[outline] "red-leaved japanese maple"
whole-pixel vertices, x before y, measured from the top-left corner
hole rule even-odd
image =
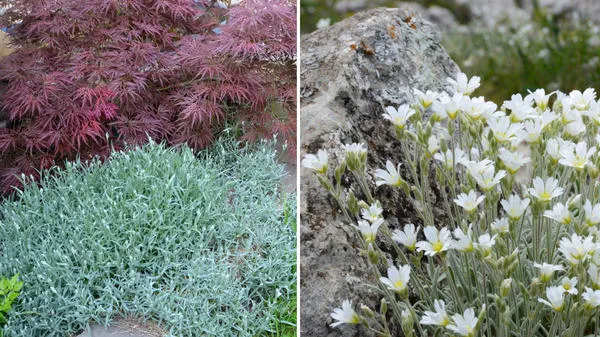
[[[120,148],[126,143],[137,144],[147,141],[148,137],[174,145],[185,142],[195,149],[205,148],[227,123],[236,122],[246,141],[278,134],[295,149],[296,65],[296,4],[290,0],[243,0],[240,4],[225,8],[216,1],[169,0],[0,0],[0,5],[12,5],[0,18],[2,25],[9,26],[18,22],[10,32],[17,51],[0,62],[0,79],[7,83],[6,92],[0,96],[0,107],[8,117],[8,125],[0,130],[0,187],[5,194],[18,185],[17,174],[37,176],[37,171],[77,158],[108,157],[111,147]]]

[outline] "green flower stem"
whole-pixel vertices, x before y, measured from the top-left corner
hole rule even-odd
[[[410,265],[410,261],[402,249],[395,243],[391,237],[391,234],[387,225],[387,223],[384,223],[380,230],[383,235],[392,242],[392,246],[397,255],[401,259],[403,264]],[[413,273],[413,277],[417,278],[417,281],[412,283],[417,286],[416,287],[419,294],[419,297],[423,299],[428,297],[422,284],[426,284],[426,277],[421,273],[419,269],[412,269]]]
[[[408,300],[409,299],[403,299],[404,303],[406,304],[407,308],[413,317],[417,318],[419,317],[416,313],[413,306],[412,305]],[[424,332],[422,328],[420,323],[416,322],[418,323],[414,325],[416,325],[419,332],[419,336],[427,336]]]
[[[457,303],[459,307],[461,312],[464,311],[463,299],[460,296],[458,292],[455,280],[453,276],[452,277],[453,273],[450,273],[450,269],[445,257],[441,257],[442,265],[443,267],[450,285],[452,293],[454,297],[454,303]]]

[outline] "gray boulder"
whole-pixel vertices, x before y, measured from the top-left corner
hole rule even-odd
[[[449,9],[442,7],[438,6],[434,6],[426,7],[418,3],[414,2],[400,2],[397,4],[397,8],[405,10],[409,13],[413,13],[431,23],[437,25],[442,32],[448,31],[452,28],[458,27],[459,23],[456,19],[454,14]]]
[[[380,8],[360,13],[336,24],[303,37],[301,44],[301,154],[315,153],[322,148],[328,149],[331,168],[343,157],[342,144],[361,141],[369,147],[369,171],[385,166],[385,159],[400,161],[402,156],[390,125],[381,118],[384,106],[413,102],[413,89],[443,91],[446,87],[446,78],[455,76],[458,68],[439,44],[440,36],[437,28],[417,17],[409,23],[405,22],[410,13],[404,10]],[[310,170],[301,168],[301,217],[301,261],[300,268],[301,286],[301,336],[370,336],[368,332],[354,326],[328,327],[333,322],[329,314],[345,299],[351,299],[356,309],[362,302],[378,310],[379,295],[364,285],[371,277],[364,259],[358,256],[357,245],[353,230],[348,223],[344,223],[335,203],[320,186]],[[381,187],[375,191],[375,197],[383,202],[386,217],[392,226],[405,223],[416,217],[410,202],[404,200],[399,191]],[[344,187],[357,191],[351,178],[346,174]]]

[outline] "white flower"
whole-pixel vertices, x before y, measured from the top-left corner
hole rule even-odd
[[[349,324],[359,324],[359,317],[352,307],[352,302],[348,300],[343,300],[341,308],[335,308],[332,314],[331,312],[331,317],[337,321],[329,325],[332,327],[336,327],[344,323]]]
[[[464,252],[470,252],[474,250],[472,238],[472,226],[470,225],[465,234],[460,227],[454,230],[454,236],[456,239],[456,241],[452,242],[452,248]]]
[[[592,101],[589,110],[587,111],[582,112],[582,115],[585,115],[597,125],[600,125],[600,103],[596,101]]]
[[[451,78],[447,78],[447,82],[450,83],[451,87],[454,91],[454,92],[466,95],[469,95],[480,86],[480,77],[474,76],[469,80],[466,74],[459,72],[455,80]]]
[[[492,247],[494,246],[495,242],[496,235],[492,236],[486,233],[487,234],[480,235],[478,239],[477,248],[483,253],[484,257],[488,256],[491,252]]]
[[[394,126],[400,129],[404,129],[410,117],[414,115],[416,111],[412,109],[407,105],[403,104],[405,105],[400,105],[397,110],[393,106],[388,106],[384,109],[388,112],[383,114],[384,118],[391,121]]]
[[[468,213],[472,212],[477,209],[477,206],[484,200],[485,196],[481,195],[480,197],[475,190],[471,190],[468,194],[462,193],[457,197],[454,201],[457,205],[463,208]]]
[[[572,147],[562,148],[561,149],[560,153],[562,157],[559,161],[560,164],[567,166],[573,167],[578,169],[582,169],[588,164],[590,159],[596,152],[595,145],[588,149],[586,141],[581,142],[577,143],[574,149]]]
[[[441,94],[432,91],[430,90],[425,91],[427,92],[423,92],[415,88],[414,92],[420,105],[425,109],[429,107],[438,97]]]
[[[317,22],[316,27],[318,29],[329,27],[331,23],[331,18],[327,17],[328,18],[322,18]]]
[[[419,324],[426,325],[433,325],[446,326],[451,323],[448,315],[446,311],[445,303],[443,300],[439,300],[435,299],[434,302],[434,306],[435,312],[429,311],[425,311],[423,316]]]
[[[573,151],[570,147],[574,148],[576,146],[572,142],[564,140],[560,138],[552,138],[547,141],[546,146],[546,153],[551,157],[554,162],[556,162],[562,158],[561,151],[568,151],[566,152]]]
[[[433,135],[429,137],[428,142],[428,152],[432,154],[435,154],[439,149],[440,151],[440,143],[439,139],[435,136],[434,137]]]
[[[367,151],[366,145],[362,143],[351,143],[353,144],[348,144],[344,145],[345,150],[347,155],[350,154],[354,154],[358,155],[365,154]]]
[[[439,100],[434,101],[431,107],[433,121],[438,122],[444,120],[448,118],[448,114],[447,109],[459,111],[460,107],[454,103],[454,102],[445,92],[440,95]],[[452,107],[448,106],[450,105],[455,105]]]
[[[403,245],[408,249],[412,251],[416,249],[417,235],[420,227],[415,228],[414,224],[410,223],[405,225],[402,231],[397,229],[393,232],[391,237],[394,241]]]
[[[585,133],[587,129],[585,123],[584,124],[580,115],[577,120],[573,122],[567,124],[564,128],[564,132],[568,135],[572,137],[577,137]]]
[[[465,166],[468,172],[471,176],[482,175],[490,166],[493,167],[494,162],[493,162],[489,159],[486,158],[480,161],[470,161],[465,158],[459,163]]]
[[[588,275],[589,275],[592,282],[595,286],[600,286],[600,269],[596,264],[592,263],[591,263],[588,269]]]
[[[502,108],[509,109],[512,111],[514,111],[521,108],[521,107],[526,106],[531,107],[533,100],[534,99],[530,96],[526,96],[524,100],[521,94],[513,94],[510,101],[507,101],[509,100],[503,102]]]
[[[508,218],[504,217],[503,218],[497,219],[493,221],[491,225],[493,229],[499,233],[508,233],[509,231],[509,222]]]
[[[496,173],[493,165],[488,165],[482,173],[473,175],[473,177],[479,186],[485,191],[489,191],[493,189],[496,185],[500,183],[500,180],[506,176],[506,171],[501,170]]]
[[[522,166],[529,162],[530,162],[530,158],[526,157],[523,153],[517,151],[513,152],[508,150],[505,148],[500,148],[498,157],[501,159],[504,165],[507,169],[509,173],[513,174],[517,172]]]
[[[532,118],[532,116],[536,116],[536,110],[532,107],[528,105],[520,105],[522,106],[517,106],[512,109],[510,114],[510,118],[512,122],[520,122],[527,119]]]
[[[534,267],[539,268],[540,270],[541,278],[542,282],[546,282],[550,281],[555,271],[563,271],[564,267],[560,265],[555,265],[544,262],[544,263],[540,264],[538,263],[534,263]]]
[[[485,102],[484,97],[473,97],[469,101],[465,101],[463,105],[463,109],[467,115],[471,117],[473,120],[477,120],[483,117],[487,118],[495,113],[497,105],[492,102]]]
[[[407,289],[407,286],[410,279],[410,265],[400,265],[400,268],[396,268],[395,266],[390,266],[387,270],[387,277],[381,277],[380,281],[392,290],[400,293],[404,293]]]
[[[510,118],[506,116],[501,116],[496,118],[490,118],[488,121],[488,125],[493,133],[497,141],[502,142],[507,142],[514,138],[518,131],[521,130],[521,123],[511,123]]]
[[[503,208],[508,216],[511,220],[519,220],[524,213],[527,209],[530,203],[530,199],[528,198],[521,199],[518,195],[512,195],[506,200],[501,200],[500,202]]]
[[[529,193],[540,201],[543,202],[549,201],[554,198],[560,196],[564,192],[564,188],[558,187],[558,181],[554,178],[550,177],[544,182],[542,178],[536,177],[533,181],[533,188],[528,189]]]
[[[573,233],[570,239],[567,237],[563,237],[560,241],[559,246],[559,250],[571,264],[576,265],[590,257],[590,254],[594,252],[596,248],[596,244],[593,241],[593,236],[588,236],[584,238],[579,237],[577,234]]]
[[[539,121],[540,120],[542,125],[542,129],[544,129],[554,121],[558,119],[559,117],[556,113],[549,110],[545,110],[539,117]]]
[[[382,218],[382,214],[383,210],[380,205],[378,201],[373,203],[369,207],[365,209],[363,208],[361,211],[362,218],[369,221],[369,222],[373,222],[378,220]]]
[[[469,308],[465,310],[463,315],[455,314],[452,316],[453,324],[448,325],[447,328],[462,336],[467,337],[471,337],[475,335],[475,329],[477,325],[478,319],[475,315],[473,308]]]
[[[516,133],[519,139],[531,144],[532,143],[536,143],[539,139],[544,126],[543,121],[539,119],[534,120],[528,120],[523,123],[523,127]]]
[[[548,210],[544,211],[544,217],[546,217],[554,220],[561,224],[567,225],[571,223],[572,219],[572,215],[567,206],[561,203],[557,203],[553,206],[552,210]]]
[[[383,222],[383,219],[377,219],[379,220],[375,221],[371,224],[369,222],[362,220],[358,220],[358,226],[353,226],[356,228],[360,231],[366,243],[372,243],[375,241],[378,230],[378,229]]]
[[[453,120],[457,117],[458,113],[466,109],[470,106],[471,102],[470,98],[459,93],[457,93],[452,96],[452,102],[446,105],[446,112],[449,118]]]
[[[568,104],[564,106],[561,112],[561,120],[564,125],[574,122],[578,120],[581,120],[581,112],[578,110],[572,107],[570,103],[570,99],[566,100],[565,99],[565,103],[569,103]]]
[[[317,155],[309,154],[305,155],[301,163],[303,167],[307,168],[312,169],[320,173],[326,173],[328,165],[328,158],[326,150],[320,149],[322,150],[318,150]]]
[[[382,169],[376,169],[375,173],[376,181],[376,186],[386,185],[395,186],[399,186],[402,184],[403,180],[400,175],[400,169],[401,163],[397,165],[397,167],[394,166],[391,161],[387,160],[386,165],[386,170]]]
[[[594,308],[600,306],[600,290],[592,290],[591,288],[585,287],[585,291],[582,295],[582,297],[586,302],[586,304]]]
[[[561,285],[563,288],[565,293],[571,294],[572,295],[576,295],[578,294],[578,290],[576,287],[578,281],[577,277],[570,278],[566,277],[564,277],[561,281]]]
[[[571,109],[572,105],[570,96],[564,93],[559,91],[555,91],[557,95],[555,104],[558,108],[558,110],[560,110]]]
[[[596,95],[594,88],[587,88],[583,93],[578,90],[573,90],[569,95],[572,106],[576,109],[581,111],[589,109],[591,102],[595,99]]]
[[[527,96],[531,96],[536,105],[536,107],[543,111],[548,107],[549,98],[555,92],[552,92],[548,94],[545,93],[544,89],[538,89],[533,92],[529,92],[531,93]]]
[[[585,223],[589,226],[594,226],[600,224],[600,203],[594,205],[590,204],[592,203],[588,200],[587,199],[583,207],[585,214]]]
[[[452,242],[451,235],[450,231],[446,227],[442,228],[439,232],[435,227],[431,226],[424,227],[424,233],[427,241],[420,241],[416,243],[417,251],[424,251],[426,255],[433,256],[437,254],[447,250],[451,248]]]
[[[434,154],[434,159],[438,160],[439,161],[448,169],[452,169],[453,166],[456,158],[456,163],[460,163],[464,160],[465,156],[464,152],[460,149],[455,149],[454,154],[450,148],[446,152],[442,153],[438,153]]]
[[[564,299],[564,288],[561,286],[552,286],[546,288],[546,296],[548,300],[543,299],[538,297],[539,302],[549,306],[556,311],[561,311],[563,307]]]

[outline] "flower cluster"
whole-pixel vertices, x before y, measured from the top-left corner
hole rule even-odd
[[[448,79],[448,92],[414,90],[415,104],[386,107],[381,122],[390,122],[405,154],[402,165],[387,161],[385,167],[370,169],[367,164],[367,152],[361,144],[346,145],[346,158],[339,158],[333,174],[336,184],[329,180],[327,151],[319,150],[318,156],[306,155],[303,166],[313,169],[318,179],[340,205],[346,219],[360,234],[362,255],[367,256],[383,298],[381,311],[378,315],[363,305],[359,315],[348,302],[334,311],[335,326],[343,323],[357,324],[384,336],[390,336],[389,319],[402,328],[405,336],[454,335],[470,337],[524,335],[531,336],[583,336],[600,330],[600,184],[598,180],[600,164],[597,145],[600,141],[600,103],[593,88],[567,93],[536,90],[524,96],[516,94],[499,106],[480,97],[470,97],[481,82],[477,76],[469,79],[462,73],[455,79]],[[375,198],[384,185],[396,189],[414,203],[419,218],[399,228],[392,228],[384,217],[384,205]],[[341,176],[349,171],[356,183],[347,190],[341,186]],[[434,208],[444,210],[444,223],[432,216]],[[428,195],[438,195],[436,205]],[[429,176],[434,176],[436,186],[432,186]],[[392,315],[385,315],[389,305]]]

